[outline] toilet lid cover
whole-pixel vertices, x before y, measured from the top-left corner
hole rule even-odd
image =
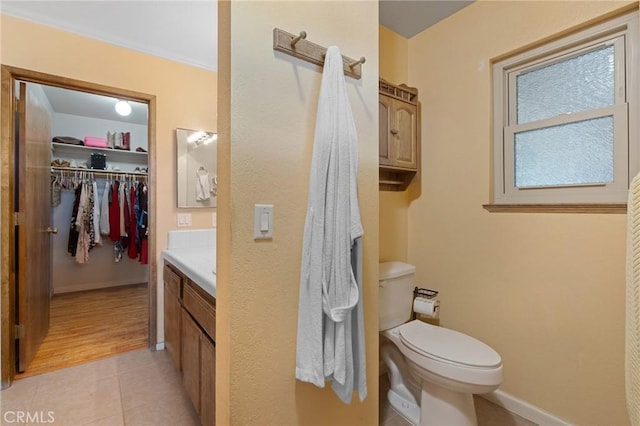
[[[501,363],[501,359],[498,353],[490,347],[477,339],[451,329],[431,325],[418,320],[414,320],[399,327],[399,332],[402,342],[411,349],[425,356],[438,359],[444,362],[456,363],[471,367],[484,368],[498,367]]]

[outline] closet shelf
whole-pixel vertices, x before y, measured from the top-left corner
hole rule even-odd
[[[51,169],[52,172],[57,171],[80,172],[85,172],[100,176],[126,175],[131,176],[138,176],[147,177],[149,173],[145,172],[121,171],[96,169],[82,168],[64,167],[60,167],[52,166]]]
[[[92,152],[99,152],[107,154],[107,161],[138,163],[147,163],[148,153],[146,152],[142,152],[104,148],[89,147],[81,145],[74,145],[52,142],[52,152],[60,156],[68,156],[73,157],[86,156],[87,159]]]

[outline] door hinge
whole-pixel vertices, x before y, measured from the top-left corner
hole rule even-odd
[[[14,212],[14,226],[20,226],[24,223],[22,223],[23,216],[24,215],[19,212]]]
[[[15,327],[15,339],[24,339],[26,331],[24,324],[16,324]]]

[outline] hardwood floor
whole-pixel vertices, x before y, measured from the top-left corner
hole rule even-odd
[[[147,283],[56,295],[51,299],[49,331],[33,360],[25,372],[17,375],[16,379],[27,377],[80,364],[148,346],[148,298]]]

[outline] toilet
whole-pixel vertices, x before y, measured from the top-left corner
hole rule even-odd
[[[489,393],[498,388],[502,381],[502,361],[498,353],[490,347],[477,339],[453,330],[436,326],[417,320],[411,320],[413,293],[415,286],[415,266],[401,262],[385,262],[379,264],[379,329],[381,333],[381,356],[388,370],[390,385],[387,397],[392,407],[409,422],[417,426],[477,426],[473,394]]]

